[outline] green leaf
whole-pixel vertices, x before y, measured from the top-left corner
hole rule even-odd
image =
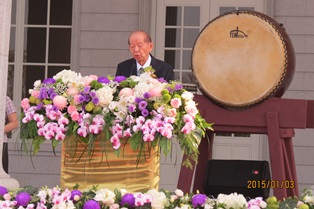
[[[55,150],[56,146],[60,143],[60,140],[52,139],[52,149],[55,156],[56,156]]]
[[[133,139],[129,140],[131,148],[135,151],[139,149],[142,139],[143,135],[141,132],[137,132],[135,133],[134,133],[132,138]]]
[[[35,156],[40,149],[40,145],[46,141],[46,140],[45,138],[41,136],[36,136],[38,137],[35,137],[32,143],[33,148],[34,150],[33,149],[33,153]]]
[[[296,208],[298,200],[296,198],[290,197],[286,199],[285,199],[279,203],[279,209],[292,209]]]

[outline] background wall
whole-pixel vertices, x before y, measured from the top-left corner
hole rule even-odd
[[[314,96],[314,37],[314,1],[308,0],[303,0],[299,1],[295,0],[276,0],[274,3],[274,19],[283,24],[293,44],[296,57],[296,71],[291,84],[287,92],[284,96],[285,98],[302,99],[313,100]],[[306,130],[295,130],[295,136],[293,140],[299,188],[301,191],[305,188],[309,188],[314,182],[313,174],[314,172],[314,163],[313,159],[314,147],[314,129],[308,129]]]

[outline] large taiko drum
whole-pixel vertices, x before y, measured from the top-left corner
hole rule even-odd
[[[205,96],[218,105],[230,109],[243,109],[252,107],[257,105],[271,97],[281,97],[284,93],[290,84],[294,74],[295,64],[295,59],[294,50],[290,40],[285,30],[281,25],[271,18],[261,13],[253,11],[233,11],[220,16],[211,21],[203,28],[195,42],[192,54],[192,70],[201,91]]]

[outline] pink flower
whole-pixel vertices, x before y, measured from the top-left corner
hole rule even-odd
[[[77,108],[73,105],[69,105],[67,109],[68,113],[71,114],[75,111],[77,111]]]
[[[78,128],[77,133],[78,134],[83,137],[86,137],[87,135],[87,129],[84,127],[80,127],[82,128]]]
[[[47,131],[44,135],[45,139],[49,140],[53,138],[54,136],[54,132],[50,130],[51,131]]]
[[[177,113],[175,108],[172,108],[167,111],[168,115],[168,116],[172,117],[176,117]]]
[[[8,193],[7,193],[3,195],[3,198],[6,200],[10,200],[11,199],[11,195]]]
[[[177,98],[172,98],[174,99],[171,99],[170,103],[173,108],[179,108],[182,104],[181,99]]]
[[[32,96],[36,98],[38,98],[38,97],[40,93],[40,91],[35,90],[31,93],[31,97]]]
[[[185,108],[186,112],[192,116],[195,117],[195,116],[198,112],[198,109],[197,109],[194,101],[189,101],[188,103],[187,101]]]
[[[123,137],[126,138],[133,136],[132,135],[130,131],[130,128],[129,128],[124,131],[123,132]]]
[[[53,102],[54,105],[57,106],[58,109],[61,110],[65,108],[67,104],[67,99],[65,97],[58,95],[54,97]]]
[[[89,86],[90,84],[93,80],[97,80],[98,78],[98,76],[94,75],[90,75],[86,77],[84,77],[84,84],[85,86]]]
[[[79,101],[80,95],[75,95],[74,98],[74,102],[79,103]]]
[[[167,117],[163,120],[167,123],[174,123],[175,122],[175,118],[173,117]]]
[[[134,90],[130,88],[125,88],[121,89],[119,93],[119,97],[125,96],[126,97],[130,96],[134,94]]]
[[[78,121],[80,119],[80,115],[75,109],[75,111],[71,113],[71,119],[74,121]]]
[[[160,97],[161,95],[161,93],[163,89],[160,87],[154,87],[156,88],[151,88],[149,91],[150,97]]]
[[[37,131],[37,134],[40,136],[44,136],[45,132],[43,128],[39,128]]]
[[[191,131],[195,129],[196,125],[192,122],[187,122],[181,130],[181,132],[186,133],[184,134],[189,134]]]
[[[183,116],[183,119],[185,123],[192,122],[195,120],[189,115],[187,114]]]
[[[172,137],[172,131],[170,129],[166,128],[164,128],[161,132],[161,134],[165,137],[169,139]]]
[[[115,134],[114,136],[112,136],[110,140],[114,149],[116,149],[116,150],[120,148],[121,145],[120,140]]]
[[[43,121],[44,120],[44,116],[37,113],[34,115],[34,119],[36,122]]]
[[[24,98],[21,102],[21,105],[23,109],[27,111],[30,107],[29,100],[28,98]]]
[[[65,134],[64,133],[60,131],[61,132],[59,132],[55,135],[55,139],[58,140],[64,140],[65,138]]]
[[[94,134],[99,134],[101,132],[101,128],[99,126],[95,125],[90,125],[89,127],[89,131]]]
[[[78,89],[74,88],[75,87],[71,87],[67,90],[67,94],[74,97],[74,96],[78,95]]]
[[[188,134],[192,131],[190,126],[186,125],[181,129],[181,133],[182,132],[186,134]]]
[[[145,136],[144,134],[143,141],[147,142],[147,141],[151,142],[154,141],[154,135],[150,134],[146,134]]]
[[[119,204],[114,204],[110,205],[110,208],[108,209],[119,209],[120,208]]]
[[[39,128],[43,128],[45,124],[45,121],[38,121],[37,124],[38,129]]]
[[[60,125],[66,125],[70,122],[69,121],[67,118],[63,117],[60,117],[62,118],[59,118],[58,123]]]

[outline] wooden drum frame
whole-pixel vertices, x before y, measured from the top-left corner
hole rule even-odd
[[[295,59],[294,50],[288,35],[283,27],[278,23],[267,15],[254,11],[233,11],[217,17],[211,21],[202,29],[195,42],[192,53],[192,70],[201,91],[205,96],[216,104],[224,108],[231,109],[243,109],[253,107],[271,97],[281,97],[285,92],[292,80],[295,68]]]

